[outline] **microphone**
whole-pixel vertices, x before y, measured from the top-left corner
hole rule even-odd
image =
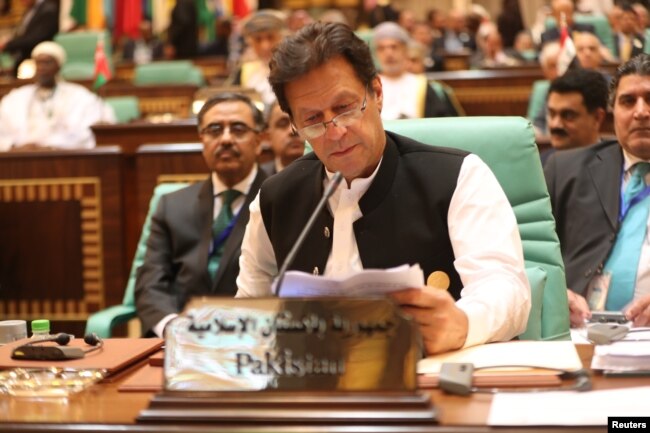
[[[279,271],[274,293],[275,296],[279,296],[284,278],[288,268],[294,260],[297,253],[306,238],[307,234],[311,229],[318,215],[326,204],[328,199],[330,198],[337,188],[343,177],[341,172],[337,171],[330,181],[322,197],[310,217],[292,248],[287,255],[283,264]]]

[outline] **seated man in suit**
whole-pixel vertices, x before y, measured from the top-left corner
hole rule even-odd
[[[419,325],[427,354],[436,353],[491,341],[510,340],[525,330],[530,309],[530,288],[525,274],[521,241],[513,210],[493,173],[478,157],[459,150],[425,145],[384,130],[380,113],[385,106],[383,90],[368,47],[349,27],[336,23],[313,23],[282,42],[275,51],[271,63],[270,82],[281,106],[302,138],[309,140],[314,150],[265,182],[251,208],[251,217],[242,246],[241,271],[237,281],[239,297],[271,295],[271,283],[335,172],[340,172],[344,179],[329,200],[329,208],[323,211],[289,269],[335,277],[345,277],[366,268],[384,269],[406,264],[419,263],[426,276],[440,269],[450,277],[449,291],[419,287],[393,293],[392,297]]]
[[[611,87],[610,102],[613,106],[614,125],[618,141],[602,142],[590,147],[555,153],[549,158],[545,166],[545,173],[566,269],[572,326],[581,326],[594,310],[622,310],[628,319],[638,326],[648,326],[650,322],[650,243],[648,236],[648,213],[650,206],[650,190],[648,186],[650,165],[650,56],[642,54],[619,67]]]
[[[11,54],[14,58],[14,66],[13,71],[15,77],[17,75],[18,67],[24,60],[29,59],[33,49],[41,42],[52,40],[59,30],[59,2],[55,0],[23,0],[25,8],[25,12],[20,23],[13,36],[9,40],[0,41],[0,51]]]
[[[104,103],[98,96],[79,84],[63,81],[58,73],[65,62],[65,51],[59,44],[49,41],[41,43],[34,48],[32,55],[36,65],[35,83],[22,86],[11,91],[0,102],[0,151],[13,150],[72,149],[95,148],[95,139],[90,126],[97,123],[115,123],[115,115],[111,107]]]
[[[598,143],[600,139],[600,128],[606,117],[608,100],[608,83],[600,72],[581,69],[575,69],[567,72],[551,82],[547,98],[546,113],[551,148],[541,153],[542,163],[555,151],[588,146]]]
[[[300,157],[304,154],[305,147],[305,143],[291,126],[291,120],[287,114],[283,112],[276,100],[273,105],[268,116],[266,134],[274,155],[274,159],[265,163],[260,166],[269,176],[278,173],[292,162]]]
[[[639,18],[635,9],[631,4],[624,3],[620,5],[621,13],[618,30],[614,35],[614,46],[615,50],[614,54],[621,62],[625,62],[639,54],[644,52],[645,39],[645,35],[639,32]],[[645,32],[645,28],[641,31]]]
[[[165,325],[181,310],[191,296],[213,295],[232,296],[236,291],[235,280],[239,271],[238,263],[241,243],[249,214],[249,205],[266,176],[257,166],[256,157],[264,125],[263,115],[246,96],[234,93],[220,93],[209,99],[198,113],[199,134],[203,145],[203,155],[211,174],[206,180],[162,197],[151,222],[151,233],[147,241],[147,250],[143,265],[138,269],[135,292],[137,312],[143,326],[143,335],[162,337]]]
[[[408,63],[408,53],[407,49],[410,38],[407,32],[398,25],[392,22],[386,22],[377,26],[373,32],[373,37],[376,53],[380,66],[380,72],[379,76],[382,82],[386,104],[382,114],[383,119],[457,116],[458,114],[454,106],[445,95],[438,95],[429,84],[427,78],[424,74],[414,74],[407,71]]]

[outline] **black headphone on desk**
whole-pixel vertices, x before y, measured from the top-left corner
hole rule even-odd
[[[51,337],[44,339],[29,342],[15,348],[12,352],[11,358],[22,360],[56,360],[77,359],[82,358],[88,353],[101,349],[103,346],[103,340],[94,333],[88,334],[84,338],[84,342],[88,345],[93,347],[85,350],[79,347],[66,347],[71,340],[71,335],[64,333],[60,333]],[[57,346],[49,345],[40,345],[40,343],[57,342]]]

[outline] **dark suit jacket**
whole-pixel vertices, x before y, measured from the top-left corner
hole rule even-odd
[[[152,328],[167,315],[180,312],[191,296],[217,295],[224,296],[234,296],[237,290],[236,281],[239,271],[239,259],[242,240],[249,217],[249,205],[256,195],[266,175],[259,169],[257,175],[246,198],[232,231],[225,244],[217,273],[213,283],[207,271],[208,255],[212,238],[213,211],[214,199],[211,179],[163,196],[157,209],[151,220],[151,232],[147,242],[147,250],[143,264],[137,271],[135,294],[137,313],[142,323],[143,335],[153,336]]]
[[[39,43],[48,40],[52,40],[59,30],[59,10],[57,2],[50,0],[45,0],[37,6],[34,14],[21,35],[17,35],[6,44],[4,51],[12,54],[16,56],[16,60],[14,66],[14,74],[16,74],[19,64],[24,60],[30,58],[33,48]]]
[[[618,220],[620,194],[622,177],[623,155],[619,144],[615,141],[604,141],[591,147],[557,152],[549,157],[544,167],[545,175],[555,218],[565,266],[568,287],[584,296],[588,284],[595,272],[601,272],[606,259],[614,243],[619,225]]]
[[[543,32],[541,36],[541,45],[551,41],[555,41],[560,39],[560,30],[557,26],[548,29]],[[584,23],[575,23],[569,28],[569,32],[571,35],[575,32],[588,32],[596,34],[595,28],[593,25]]]
[[[632,49],[630,54],[630,58],[633,58],[640,54],[644,53],[645,37],[640,34],[635,34],[632,40]],[[620,40],[622,36],[620,33],[614,34],[614,55],[620,59]]]
[[[188,59],[196,56],[198,49],[198,25],[197,12],[194,0],[177,0],[176,4],[172,10],[171,15],[171,21],[168,30],[168,38],[169,42],[175,49],[175,59]]]

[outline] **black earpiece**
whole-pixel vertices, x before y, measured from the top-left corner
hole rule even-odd
[[[101,338],[95,333],[91,333],[84,336],[84,342],[89,345],[94,346],[101,345],[103,342]]]
[[[85,354],[93,351],[98,350],[103,347],[103,341],[96,333],[92,333],[84,336],[84,342],[89,345],[95,347],[85,350]]]

